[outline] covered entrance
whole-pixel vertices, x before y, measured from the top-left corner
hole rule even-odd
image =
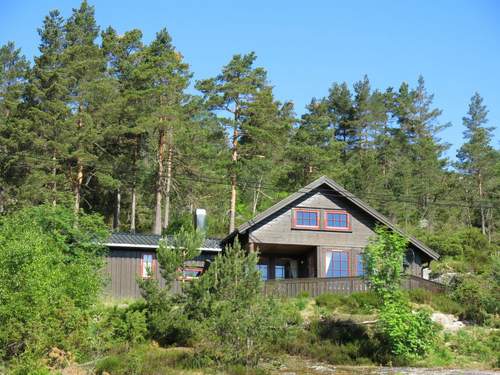
[[[259,251],[259,262],[258,267],[261,273],[263,280],[286,279],[290,279],[316,277],[317,273],[317,252],[315,246],[290,245],[270,244],[255,244],[255,249]]]

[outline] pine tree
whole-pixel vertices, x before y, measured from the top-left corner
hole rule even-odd
[[[65,46],[63,56],[65,74],[70,78],[69,87],[69,106],[71,113],[68,125],[73,131],[71,136],[68,140],[71,144],[69,153],[70,163],[69,172],[74,198],[74,212],[80,211],[83,186],[89,184],[90,180],[98,174],[100,180],[105,181],[109,175],[109,171],[97,169],[99,149],[96,145],[102,136],[102,126],[106,123],[101,118],[107,111],[100,111],[109,99],[110,94],[109,81],[105,81],[105,61],[103,52],[95,42],[99,32],[94,15],[94,8],[84,0],[78,9],[74,9],[72,14],[65,24]]]
[[[255,52],[244,55],[235,55],[227,65],[223,67],[221,74],[215,77],[197,82],[196,88],[204,94],[207,100],[207,105],[214,110],[225,111],[228,117],[221,117],[221,121],[228,130],[231,141],[231,163],[228,168],[230,177],[231,191],[229,218],[229,233],[233,232],[235,228],[238,177],[240,165],[240,142],[246,131],[245,124],[248,109],[260,92],[268,88],[266,71],[262,68],[253,66],[256,58]]]
[[[183,60],[182,55],[173,47],[170,34],[164,29],[157,33],[155,40],[144,50],[144,55],[139,74],[143,75],[148,83],[148,86],[144,93],[144,97],[148,100],[150,113],[144,120],[150,128],[150,133],[156,136],[156,163],[157,169],[155,187],[155,217],[153,225],[153,233],[160,234],[168,225],[170,213],[170,192],[172,183],[175,129],[182,126],[185,119],[184,106],[186,102],[186,96],[185,91],[189,84],[191,76],[188,65]],[[165,212],[162,226],[162,198],[165,193]]]
[[[69,80],[65,73],[62,58],[65,43],[64,36],[64,21],[58,10],[53,10],[45,17],[43,27],[38,30],[41,40],[39,48],[40,56],[36,57],[34,66],[31,73],[26,91],[27,110],[26,115],[30,120],[31,136],[34,141],[33,147],[30,151],[36,162],[27,185],[32,195],[42,202],[51,202],[54,206],[58,202],[67,198],[68,187],[64,171],[68,151],[66,123],[70,115],[70,110],[67,105]]]
[[[0,215],[9,205],[15,205],[21,194],[20,188],[26,177],[27,171],[31,165],[24,155],[24,145],[30,142],[26,134],[26,126],[19,112],[22,104],[29,64],[25,58],[11,41],[0,48]]]
[[[464,134],[465,142],[459,150],[457,156],[459,160],[458,167],[470,180],[474,187],[471,191],[472,196],[468,197],[471,202],[479,203],[479,211],[480,225],[482,233],[486,234],[487,230],[488,216],[492,211],[484,202],[494,190],[487,189],[498,189],[498,186],[491,186],[490,183],[494,176],[495,160],[495,153],[491,145],[492,137],[493,127],[486,127],[488,110],[483,103],[483,99],[477,92],[472,96],[467,115],[463,117],[463,123],[466,128]]]
[[[107,131],[104,136],[114,175],[119,182],[119,186],[113,193],[115,197],[113,223],[114,230],[119,230],[121,221],[121,210],[122,190],[130,191],[130,232],[136,232],[137,193],[139,178],[139,167],[145,150],[146,128],[140,119],[144,114],[145,105],[140,94],[145,88],[146,82],[138,73],[143,56],[142,33],[138,30],[128,31],[121,36],[117,35],[116,31],[110,27],[102,35],[104,51],[108,61],[108,75],[116,81],[118,93],[113,104],[113,113],[112,126],[108,126]]]

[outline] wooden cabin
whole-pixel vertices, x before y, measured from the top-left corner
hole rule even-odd
[[[259,251],[259,269],[265,282],[264,293],[275,293],[277,281],[282,281],[281,290],[278,294],[292,296],[304,290],[315,296],[324,292],[347,292],[368,290],[363,278],[363,251],[373,236],[376,225],[383,225],[406,237],[409,243],[403,266],[409,276],[405,288],[427,288],[431,290],[442,290],[442,285],[424,279],[425,271],[432,260],[438,259],[439,255],[421,242],[405,233],[382,215],[329,178],[323,176],[243,224],[223,240],[206,239],[199,257],[190,261],[183,277],[187,279],[197,277],[212,259],[226,246],[234,243],[237,238],[248,251]],[[149,268],[163,286],[155,254],[162,236],[146,234],[113,233],[107,244],[110,250],[107,261],[107,271],[110,277],[107,293],[114,298],[139,297],[140,291],[136,281],[138,277],[147,277]],[[203,225],[204,217],[196,216],[197,227]],[[174,293],[179,283],[174,283]]]
[[[363,251],[374,234],[374,230],[377,225],[383,225],[404,236],[410,241],[403,266],[408,274],[419,277],[424,277],[424,269],[428,268],[431,261],[438,259],[439,255],[421,242],[406,234],[383,215],[372,208],[328,177],[323,176],[276,204],[242,225],[222,241],[223,245],[232,244],[237,237],[241,244],[250,251],[258,250],[260,255],[259,266],[263,280],[270,280],[308,278],[330,278],[360,276],[364,274],[363,259]]]
[[[161,240],[169,241],[169,237],[162,238],[160,235],[127,233],[113,233],[106,244],[109,250],[105,270],[108,277],[108,282],[106,290],[106,296],[114,298],[136,298],[140,297],[140,290],[136,279],[149,277],[149,269],[153,277],[157,279],[162,287],[166,284],[158,271],[157,251]],[[194,259],[187,262],[184,272],[183,278],[188,280],[201,274],[206,266],[207,262],[214,258],[221,251],[220,240],[207,238],[200,249],[200,255]]]

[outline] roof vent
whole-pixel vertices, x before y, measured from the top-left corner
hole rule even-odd
[[[195,210],[194,217],[194,226],[197,231],[207,232],[206,231],[206,218],[207,214],[205,209],[200,208]]]

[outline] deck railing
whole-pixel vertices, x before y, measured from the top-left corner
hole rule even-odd
[[[359,292],[368,291],[369,288],[367,282],[361,277],[340,277],[336,278],[305,278],[274,280],[269,280],[264,283],[263,294],[282,297],[294,297],[305,291],[310,297],[315,297],[325,293],[330,293],[349,294],[355,292]],[[446,287],[442,284],[411,275],[407,275],[402,281],[402,287],[405,289],[425,289],[434,292],[444,292]]]

